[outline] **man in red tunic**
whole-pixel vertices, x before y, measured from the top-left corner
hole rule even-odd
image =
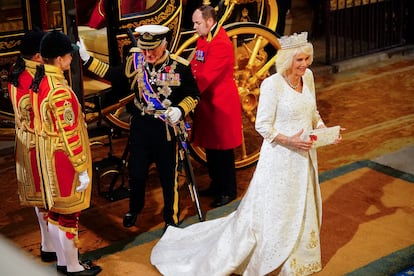
[[[201,100],[195,111],[193,130],[193,143],[205,149],[209,174],[211,181],[208,191],[202,191],[201,195],[212,195],[216,197],[211,207],[218,207],[226,204],[235,199],[237,194],[237,188],[235,166],[234,149],[242,143],[242,120],[240,99],[234,77],[234,53],[231,42],[223,28],[217,24],[216,13],[212,6],[202,6],[193,13],[194,28],[200,37],[197,42],[195,54],[191,62],[192,71],[201,94]]]
[[[69,38],[59,31],[53,31],[45,35],[41,42],[40,51],[45,64],[37,67],[35,78],[30,92],[31,102],[33,108],[37,158],[42,179],[46,205],[49,210],[48,227],[56,250],[58,270],[64,272],[68,275],[97,275],[102,269],[98,266],[84,266],[79,263],[77,243],[80,212],[90,206],[91,191],[90,178],[92,174],[92,162],[86,125],[80,104],[76,95],[70,87],[63,73],[70,68],[73,53],[76,49],[76,45],[72,44]]]
[[[44,63],[40,54],[40,42],[45,33],[39,30],[31,30],[26,33],[21,41],[20,50],[20,56],[14,65],[10,73],[8,87],[15,117],[15,147],[16,175],[20,204],[23,206],[34,206],[38,219],[41,235],[41,241],[40,254],[42,261],[49,262],[56,260],[56,255],[54,251],[54,247],[47,229],[47,212],[45,209],[43,193],[41,182],[38,171],[36,160],[35,141],[33,121],[33,112],[30,101],[29,92],[29,88],[33,80],[37,65]]]

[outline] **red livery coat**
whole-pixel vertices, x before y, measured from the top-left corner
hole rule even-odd
[[[210,149],[215,149],[224,150],[234,148],[240,145],[242,141],[242,120],[240,100],[237,87],[234,78],[234,54],[231,42],[224,29],[220,26],[211,37],[198,39],[196,47],[196,53],[191,62],[192,71],[201,95],[201,99],[195,110],[193,122],[193,143],[198,146]]]
[[[51,211],[61,214],[71,214],[89,208],[90,202],[92,183],[83,192],[75,192],[76,188],[79,184],[78,174],[83,171],[88,170],[89,178],[92,179],[92,163],[87,130],[80,104],[75,94],[68,85],[63,73],[58,67],[45,64],[45,76],[40,83],[38,93],[31,92],[31,98],[34,115],[35,129],[38,161],[42,176],[47,204]]]
[[[25,59],[25,70],[19,75],[17,87],[9,83],[8,87],[15,117],[15,131],[16,129],[15,143],[16,177],[17,181],[20,204],[24,206],[35,206],[45,208],[44,193],[37,165],[36,154],[33,116],[33,111],[30,101],[29,88],[32,82],[36,69],[37,62]]]

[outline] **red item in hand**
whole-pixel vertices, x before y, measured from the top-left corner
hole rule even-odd
[[[317,141],[317,135],[311,134],[312,135],[308,135],[310,136],[310,140],[313,141]]]

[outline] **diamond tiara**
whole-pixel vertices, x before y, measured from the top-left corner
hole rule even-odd
[[[302,32],[299,34],[295,33],[289,36],[284,36],[279,39],[279,41],[281,45],[281,49],[288,49],[298,47],[305,45],[308,41],[307,40],[308,32]]]

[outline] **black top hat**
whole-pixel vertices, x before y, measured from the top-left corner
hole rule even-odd
[[[46,34],[41,41],[40,50],[42,57],[47,58],[55,58],[59,56],[64,56],[65,54],[72,53],[79,50],[79,47],[71,42],[68,36],[61,32],[56,30]]]
[[[40,44],[43,37],[46,33],[38,29],[27,31],[21,41],[20,50],[22,56],[28,58],[32,58],[35,54],[40,53]]]

